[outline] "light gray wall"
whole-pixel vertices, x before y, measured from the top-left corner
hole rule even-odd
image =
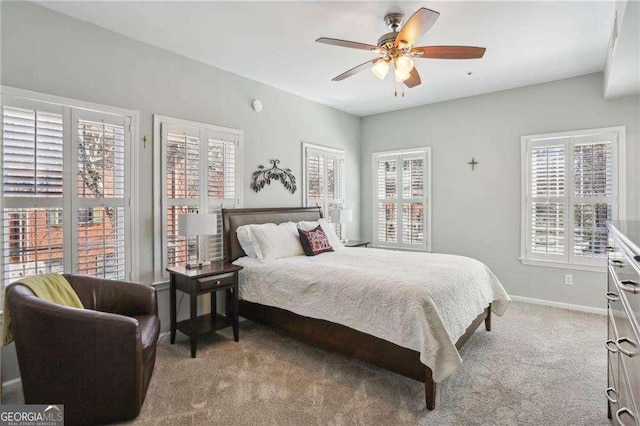
[[[360,197],[359,118],[271,87],[171,53],[30,3],[20,2],[1,2],[1,81],[3,85],[139,111],[140,115],[140,137],[152,138],[152,114],[158,114],[245,130],[244,163],[244,207],[302,206],[302,141],[346,149],[347,190],[346,201],[354,211],[354,222],[347,228],[348,238],[359,238]],[[152,150],[150,143],[144,150],[140,141],[139,169],[139,216],[137,230],[140,243],[140,282],[151,283],[153,278],[153,215],[155,208],[152,189],[154,180]],[[258,164],[267,164],[271,158],[281,159],[281,166],[290,167],[298,180],[299,189],[293,196],[276,183],[256,194],[249,189],[249,177]],[[12,351],[4,351],[2,380],[16,377]],[[168,297],[165,289],[159,293],[160,316],[165,330],[168,325]],[[256,114],[249,105],[254,97],[260,99],[264,106],[262,113]],[[186,304],[180,309],[183,315],[189,311]]]
[[[152,114],[159,114],[244,130],[245,134],[244,161],[244,206],[302,206],[302,141],[346,149],[347,155],[347,203],[356,210],[354,217],[359,218],[359,118],[265,85],[148,45],[30,3],[20,2],[4,2],[2,6],[2,84],[35,91],[140,111],[140,136],[152,137]],[[152,281],[153,223],[153,187],[152,146],[143,149],[140,141],[139,176],[139,224],[141,281],[147,283]],[[248,187],[250,174],[260,164],[267,164],[271,158],[281,159],[281,165],[292,169],[299,182],[299,189],[293,196],[280,185],[274,184],[255,194]],[[253,98],[261,99],[265,109],[259,114],[253,111],[250,104]],[[358,221],[348,228],[350,238],[358,238],[359,226]]]
[[[366,117],[361,120],[362,230],[364,238],[372,238],[372,189],[371,164],[373,152],[423,146],[432,146],[433,180],[432,251],[474,257],[484,262],[494,271],[510,294],[565,303],[604,308],[605,274],[522,265],[519,260],[521,175],[520,137],[524,135],[621,125],[625,125],[627,132],[627,218],[640,219],[640,127],[640,105],[638,96],[603,101],[602,73],[586,76]],[[564,286],[564,273],[574,274],[574,286]],[[479,163],[474,172],[467,163],[473,156]]]

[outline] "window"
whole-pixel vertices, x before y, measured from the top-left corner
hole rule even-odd
[[[320,206],[324,217],[330,220],[332,211],[336,209],[345,208],[344,188],[345,182],[345,154],[344,150],[303,143],[303,162],[304,166],[303,179],[304,206]],[[344,227],[339,224],[332,224],[338,235],[343,237]]]
[[[155,243],[156,273],[156,281],[167,280],[166,267],[185,264],[189,258],[195,256],[197,245],[197,237],[184,238],[178,235],[178,217],[183,214],[192,213],[219,213],[222,208],[232,208],[241,206],[241,142],[243,135],[242,131],[154,115],[154,142],[157,168],[156,175],[160,179],[156,183],[157,205],[162,206],[161,211],[156,217],[156,234],[162,237]],[[210,260],[219,260],[223,258],[222,230],[222,221],[219,215],[217,235],[201,239],[200,253],[203,258]]]
[[[373,160],[374,221],[373,240],[373,245],[380,247],[430,251],[431,247],[430,219],[431,215],[431,159],[430,148],[417,148],[408,150],[373,153]]]
[[[133,185],[131,170],[132,165],[131,128],[137,116],[132,112],[12,89],[2,88],[12,94],[3,96],[2,117],[2,191],[0,202],[2,213],[2,225],[0,232],[3,247],[1,272],[4,285],[24,276],[52,272],[66,272],[115,279],[134,279],[135,273],[133,240],[130,233],[133,210],[130,202]],[[104,268],[105,259],[109,259],[111,268]]]
[[[623,214],[624,206],[620,186],[624,181],[622,172],[624,156],[624,127],[609,128],[522,137],[522,187],[523,197],[522,206],[521,259],[523,263],[596,270],[600,270],[605,264],[607,240],[607,230],[605,221],[618,218]]]

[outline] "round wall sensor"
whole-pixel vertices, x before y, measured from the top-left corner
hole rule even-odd
[[[257,112],[261,112],[263,107],[262,103],[258,100],[257,99],[252,101],[252,106],[253,110]]]

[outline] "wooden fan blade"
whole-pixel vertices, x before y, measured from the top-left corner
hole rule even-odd
[[[402,44],[406,47],[413,45],[416,41],[434,25],[440,14],[438,12],[425,8],[421,8],[412,15],[402,28],[395,40],[396,45],[400,45]]]
[[[421,79],[417,70],[415,66],[414,66],[410,72],[410,76],[406,81],[405,79],[404,83],[408,88],[412,88],[421,84]]]
[[[316,42],[331,45],[342,47],[352,48],[356,49],[372,51],[377,51],[378,47],[373,45],[362,43],[356,42],[337,39],[323,37],[316,40]]]
[[[341,81],[360,72],[369,68],[382,59],[383,58],[377,58],[372,60],[371,60],[355,67],[339,75],[332,79],[332,81]]]
[[[412,57],[417,58],[453,59],[473,59],[482,58],[486,50],[486,49],[482,47],[460,46],[426,46],[424,47],[418,47],[411,49],[410,53]]]

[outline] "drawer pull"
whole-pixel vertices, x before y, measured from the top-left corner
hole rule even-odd
[[[605,390],[605,394],[607,398],[612,404],[616,404],[618,403],[619,395],[617,391],[614,388],[610,387]]]
[[[616,411],[616,418],[620,426],[626,426],[621,419],[622,414],[626,414],[632,418],[633,420],[632,424],[635,425],[636,423],[635,421],[636,417],[632,411],[626,407],[623,407]]]
[[[620,282],[622,290],[633,294],[637,294],[640,293],[640,285],[638,282],[631,280],[624,280]]]
[[[629,357],[632,357],[638,354],[638,343],[631,339],[627,337],[619,337],[615,342],[615,344],[618,350],[625,355]],[[633,351],[629,351],[625,349],[621,346],[621,343],[625,343],[626,342],[627,343],[635,349]]]
[[[619,260],[611,260],[610,263],[612,266],[621,268],[622,266],[623,268],[623,261]]]
[[[614,247],[610,246],[606,246],[605,249],[608,252],[612,252],[614,251]]]
[[[614,301],[618,301],[619,299],[620,298],[618,293],[612,292],[607,292],[605,296],[607,300]]]
[[[605,342],[605,346],[608,351],[612,353],[617,353],[618,351],[618,349],[616,345],[614,340],[608,340]]]

